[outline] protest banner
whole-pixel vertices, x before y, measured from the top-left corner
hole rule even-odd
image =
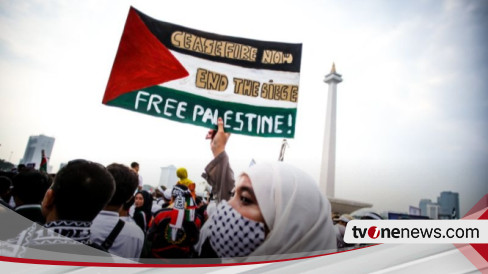
[[[302,44],[270,42],[214,34],[156,20],[131,7],[124,29],[103,99],[104,104],[185,123],[211,128],[215,128],[218,116],[223,118],[226,131],[253,136],[294,138],[298,96]]]

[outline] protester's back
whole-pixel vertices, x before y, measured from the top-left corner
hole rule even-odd
[[[122,207],[124,203],[128,201],[132,196],[138,185],[138,179],[137,174],[124,165],[118,164],[110,164],[107,168],[114,178],[116,185],[116,190],[111,200],[97,216],[94,220],[91,229],[91,239],[94,243],[98,244],[107,249],[111,253],[123,257],[133,259],[139,259],[144,241],[144,232],[133,222],[127,222],[119,218],[119,211]]]
[[[52,251],[62,254],[72,254],[102,256],[108,254],[103,252],[96,253],[92,248],[83,245],[87,245],[104,250],[99,246],[90,242],[90,228],[92,220],[109,201],[114,193],[115,185],[113,177],[102,165],[84,160],[76,160],[70,162],[58,172],[51,187],[47,190],[42,203],[42,212],[46,219],[45,228],[32,227],[21,233],[12,242],[19,246],[19,250],[28,250],[26,257],[41,256],[49,252],[39,254],[39,250]]]
[[[194,254],[193,245],[198,241],[199,235],[199,229],[201,225],[200,219],[196,218],[195,205],[191,194],[186,186],[182,185],[176,185],[173,189],[173,203],[167,208],[162,209],[156,213],[153,221],[148,233],[147,237],[151,244],[150,256],[154,258],[191,258]]]

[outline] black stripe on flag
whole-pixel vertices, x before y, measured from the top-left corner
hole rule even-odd
[[[197,30],[157,20],[150,17],[132,7],[136,11],[149,30],[170,50],[197,57],[217,62],[230,64],[249,68],[274,70],[279,71],[300,72],[301,54],[302,44],[284,43],[255,40],[243,38],[221,35]],[[255,48],[255,58],[248,58],[248,60],[236,58],[230,58],[209,54],[199,51],[173,45],[171,38],[174,32],[183,33],[187,36],[215,42],[222,42],[234,45],[238,44],[248,48]],[[291,54],[292,58],[289,58]]]

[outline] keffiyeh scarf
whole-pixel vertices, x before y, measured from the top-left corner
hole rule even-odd
[[[67,244],[74,244],[78,243],[86,244],[90,244],[90,230],[91,222],[75,221],[61,220],[63,221],[55,221],[48,223],[42,227],[39,226],[35,223],[30,227],[21,232],[16,238],[8,240],[1,252],[16,257],[22,257],[28,247],[33,247],[42,245]]]
[[[229,258],[247,256],[263,243],[265,239],[265,228],[264,223],[254,221],[244,217],[227,203],[226,201],[222,201],[218,206],[216,212],[211,217],[210,224],[208,227],[210,234],[210,243],[217,255],[221,258]]]

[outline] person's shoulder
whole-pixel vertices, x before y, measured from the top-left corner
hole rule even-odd
[[[134,219],[132,218],[134,217],[128,216],[120,216],[119,218],[125,222],[130,223],[135,223]]]
[[[29,219],[40,224],[42,224],[46,221],[43,215],[41,210],[40,205],[26,205],[19,207],[15,208],[15,212],[16,212],[24,217]]]
[[[140,217],[145,215],[144,211],[142,210],[135,210],[133,214],[133,218],[136,219],[136,217]]]
[[[102,210],[93,220],[92,223],[92,229],[93,227],[106,226],[113,226],[118,220],[119,219],[118,214],[112,214],[111,212]]]
[[[144,239],[144,233],[140,227],[135,223],[134,222],[130,222],[124,221],[125,222],[124,227],[120,233],[133,238],[139,238]]]

